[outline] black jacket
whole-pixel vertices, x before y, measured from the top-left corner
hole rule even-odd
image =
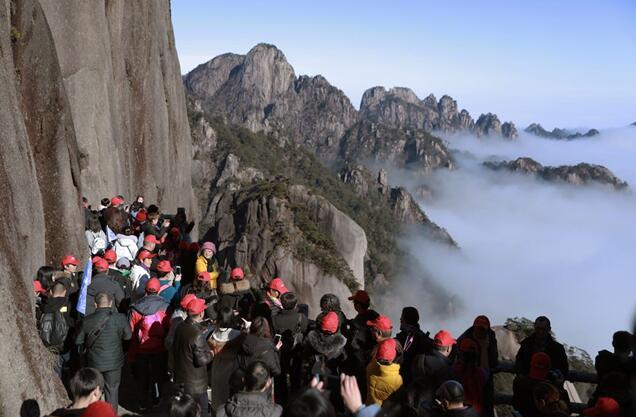
[[[530,335],[520,343],[521,345],[516,357],[515,370],[516,374],[529,375],[531,359],[534,353],[539,352],[545,352],[551,359],[551,369],[556,369],[560,370],[564,377],[567,377],[569,370],[568,359],[563,345],[557,342],[551,337],[548,338],[544,346],[537,346],[535,335]]]
[[[469,405],[462,409],[447,410],[439,415],[438,417],[479,417],[479,413],[471,406]]]
[[[333,376],[338,376],[347,357],[345,350],[347,340],[341,333],[327,334],[317,330],[313,330],[308,333],[304,343],[302,358],[302,372],[306,381],[316,374],[320,374],[324,377]]]
[[[488,347],[488,359],[490,370],[492,370],[498,367],[498,348],[496,336],[494,330],[489,330],[488,333],[489,342]],[[470,339],[474,341],[479,347],[479,342],[474,338],[473,333],[473,327],[469,327],[457,340],[457,342],[454,347],[455,353],[453,354],[457,354],[456,350],[460,344],[463,339]]]
[[[129,323],[124,315],[113,311],[109,308],[97,308],[94,313],[84,317],[75,340],[76,344],[81,345],[85,344],[87,336],[104,320],[107,315],[111,314],[110,319],[106,323],[100,335],[92,346],[86,351],[86,365],[97,369],[100,371],[106,371],[118,369],[122,367],[124,363],[124,354],[121,341],[130,340],[132,336],[132,332]]]
[[[295,310],[281,310],[277,315],[272,318],[273,326],[275,333],[283,335],[286,331],[294,334],[299,331],[304,334],[307,330],[308,324],[308,320],[306,316],[294,309]]]
[[[46,297],[41,303],[37,315],[38,328],[42,318],[46,314],[54,314],[59,311],[64,319],[68,327],[67,335],[64,344],[60,348],[59,353],[65,353],[70,351],[74,344],[74,328],[75,322],[71,315],[72,311],[72,307],[67,297]]]
[[[239,392],[230,398],[223,407],[219,408],[215,417],[280,417],[283,411],[281,406],[272,402],[264,393],[258,392]]]
[[[184,322],[179,325],[175,333],[173,345],[175,382],[178,386],[183,384],[185,392],[192,395],[201,394],[206,392],[208,381],[207,370],[207,366],[213,359],[211,351],[205,340],[203,333],[206,330],[199,323],[193,322],[191,318],[187,318]]]
[[[412,380],[425,380],[430,381],[431,385],[438,387],[443,383],[453,378],[452,375],[451,363],[449,359],[436,350],[432,350],[430,353],[417,355],[413,360],[411,372],[411,376]]]
[[[96,295],[103,292],[111,295],[114,300],[113,307],[113,311],[115,311],[125,296],[124,292],[120,284],[113,280],[110,276],[105,273],[99,273],[91,277],[91,284],[87,287],[86,306],[85,316],[94,312],[96,308],[94,299]]]
[[[425,333],[417,326],[406,327],[397,334],[395,338],[403,348],[403,354],[400,372],[406,384],[410,381],[411,374],[411,369],[414,359],[417,355],[429,353],[433,352],[433,340]]]
[[[256,361],[262,361],[267,366],[271,376],[278,376],[281,372],[280,359],[279,354],[274,345],[272,340],[251,334],[246,334],[241,336],[242,340],[241,340],[238,354],[239,364],[245,370],[249,364]]]

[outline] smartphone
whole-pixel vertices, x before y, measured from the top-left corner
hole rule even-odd
[[[280,334],[275,334],[274,339],[274,344],[276,345],[281,341],[282,337],[282,335]]]
[[[181,266],[177,265],[175,268],[175,275],[181,275],[182,271]]]

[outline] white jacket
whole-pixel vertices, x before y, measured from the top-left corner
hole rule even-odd
[[[133,293],[136,293],[138,289],[140,280],[144,276],[150,276],[149,272],[144,268],[138,264],[134,264],[132,268],[130,273],[129,278],[131,282],[132,288]]]
[[[114,247],[118,260],[121,258],[126,258],[132,262],[134,260],[138,250],[137,244],[137,240],[136,236],[130,236],[126,235],[118,234]]]

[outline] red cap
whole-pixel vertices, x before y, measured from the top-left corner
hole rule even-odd
[[[438,347],[446,347],[454,345],[457,341],[452,337],[451,333],[445,330],[441,330],[435,334],[434,339],[434,345]]]
[[[278,291],[281,295],[286,293],[289,292],[289,291],[284,284],[283,280],[280,278],[276,277],[270,281],[268,287],[269,289]]]
[[[111,199],[111,205],[116,206],[114,205],[119,205],[125,202],[124,201],[121,197],[116,196]]]
[[[109,267],[109,263],[104,259],[99,257],[94,257],[93,260],[94,268],[99,271],[108,271]]]
[[[189,247],[189,250],[192,252],[198,252],[200,248],[200,245],[196,242],[192,242]]]
[[[550,356],[543,352],[537,352],[532,355],[531,359],[529,377],[536,380],[543,380],[547,379],[547,375],[551,368],[551,360]]]
[[[63,267],[70,264],[75,266],[79,265],[79,261],[72,255],[67,255],[63,257],[61,263],[62,267]]]
[[[473,340],[469,338],[463,338],[459,344],[459,350],[462,352],[478,352],[479,348],[476,342]]]
[[[180,237],[180,232],[178,228],[176,227],[172,227],[169,232],[169,233],[173,238],[177,238]]]
[[[359,302],[363,304],[369,304],[370,302],[370,298],[367,292],[363,290],[358,290],[357,292],[348,298],[348,299],[355,302]]]
[[[232,270],[230,275],[233,280],[240,280],[244,278],[244,272],[241,267],[237,267],[233,269]]]
[[[149,243],[160,244],[160,242],[155,235],[150,234],[144,236],[144,243],[148,242]]]
[[[187,308],[187,312],[190,314],[198,314],[202,312],[206,309],[206,305],[204,299],[194,298],[188,303]]]
[[[178,245],[178,249],[181,251],[188,251],[190,246],[190,245],[187,241],[183,240],[181,240]]]
[[[156,255],[151,252],[143,249],[138,252],[137,257],[138,260],[143,261],[150,258],[154,258]]]
[[[379,315],[375,320],[371,320],[366,322],[367,326],[369,326],[377,329],[381,331],[392,331],[392,327],[393,328],[391,319],[388,317],[383,315]]]
[[[180,306],[183,310],[187,310],[187,305],[188,307],[189,302],[196,298],[196,295],[191,293],[190,293],[188,294],[187,294],[182,298],[180,302]]]
[[[40,281],[36,280],[34,281],[33,282],[33,290],[38,293],[42,293],[46,291],[43,287]]]
[[[139,222],[145,222],[147,219],[147,214],[145,210],[141,210],[136,214],[135,219]]]
[[[386,339],[380,342],[376,354],[376,360],[380,361],[380,360],[389,362],[393,362],[397,355],[397,345],[395,339],[389,338],[391,339]]]
[[[618,417],[620,414],[620,406],[617,401],[610,397],[599,397],[594,407],[585,409],[582,414],[589,417]]]
[[[108,403],[104,401],[98,401],[89,405],[84,411],[81,415],[81,417],[118,417],[114,410],[112,406]]]
[[[197,276],[197,280],[205,282],[209,282],[211,279],[211,275],[209,272],[205,271],[198,273]]]
[[[172,267],[169,260],[163,260],[159,262],[158,263],[156,268],[158,272],[163,272],[167,273],[172,271]]]
[[[112,249],[108,249],[110,250],[105,251],[103,257],[103,259],[107,261],[109,264],[113,264],[116,262],[117,258],[116,252]]]
[[[339,316],[334,312],[332,311],[325,314],[322,319],[320,326],[321,330],[325,333],[332,334],[337,332],[339,325]]]
[[[147,281],[145,288],[146,292],[149,293],[158,293],[161,287],[161,284],[158,278],[151,278],[151,279]]]
[[[491,326],[490,321],[487,316],[483,315],[480,315],[475,318],[473,325],[474,327],[478,327],[482,328],[486,330],[489,330]]]

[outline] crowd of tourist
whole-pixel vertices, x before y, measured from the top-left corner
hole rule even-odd
[[[320,312],[311,312],[286,285],[284,277],[258,277],[247,273],[244,264],[221,269],[214,241],[192,242],[189,234],[194,226],[182,208],[174,215],[163,214],[157,205],[146,205],[141,195],[128,205],[122,195],[102,200],[94,211],[84,199],[86,252],[64,256],[57,267],[41,267],[33,284],[36,301],[36,322],[43,344],[57,357],[53,366],[69,393],[72,402],[65,408],[43,411],[53,416],[116,416],[123,368],[128,366],[134,379],[134,404],[127,404],[128,409],[141,414],[163,409],[173,417],[277,417],[354,415],[359,417],[394,416],[494,417],[495,395],[494,375],[499,366],[497,340],[488,317],[481,315],[456,339],[447,329],[429,333],[421,330],[419,312],[414,306],[404,307],[398,324],[374,309],[369,293],[359,289],[347,301],[327,293],[320,299]],[[523,341],[516,357],[513,406],[524,417],[556,417],[570,414],[570,403],[564,384],[570,371],[564,346],[554,339],[549,318],[537,317],[532,334]],[[601,351],[596,360],[598,383],[585,415],[592,417],[619,417],[631,414],[630,373],[633,369],[634,338],[623,330],[614,334],[613,351]],[[357,314],[347,318],[341,308],[341,302],[351,303]]]

